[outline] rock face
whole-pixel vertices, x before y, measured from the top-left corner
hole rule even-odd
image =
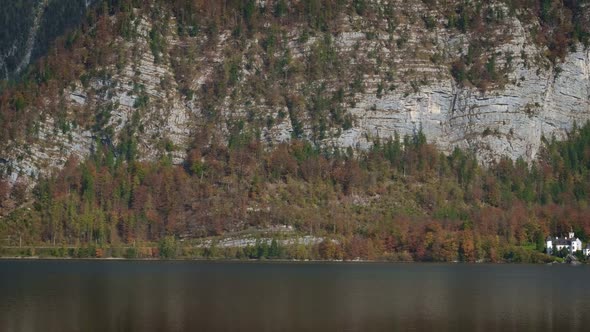
[[[450,76],[422,87],[416,93],[390,93],[380,98],[368,95],[361,96],[356,106],[350,110],[358,120],[357,126],[345,132],[336,142],[341,146],[367,146],[366,134],[383,138],[392,137],[396,131],[401,135],[414,133],[421,128],[429,140],[437,144],[443,151],[450,152],[455,147],[474,150],[483,161],[494,160],[503,155],[515,159],[521,157],[529,161],[535,159],[539,150],[542,136],[563,138],[574,122],[582,124],[590,119],[590,51],[581,49],[568,55],[562,63],[547,70],[541,70],[537,67],[527,67],[522,59],[515,60],[515,69],[509,74],[509,80],[516,83],[507,84],[503,88],[483,93],[475,89],[459,87]],[[517,53],[525,52],[534,55],[538,50],[527,47],[523,39],[516,39],[515,43],[503,46]]]
[[[434,29],[427,29],[419,16],[428,9],[419,2],[409,4],[399,1],[396,8],[411,14],[403,20],[398,19],[395,31],[387,31],[382,27],[388,23],[355,16],[343,17],[338,31],[331,34],[331,47],[343,64],[339,70],[360,72],[359,89],[347,91],[341,105],[353,120],[348,128],[329,127],[324,137],[314,136],[311,111],[300,115],[303,135],[324,146],[368,148],[376,137],[385,138],[414,134],[420,130],[443,151],[449,152],[458,147],[474,151],[484,163],[504,156],[534,160],[538,154],[543,136],[562,138],[576,121],[580,124],[590,120],[590,51],[579,45],[554,65],[543,56],[544,48],[534,44],[526,26],[516,18],[506,19],[493,49],[486,52],[496,57],[495,66],[505,71],[501,84],[491,85],[486,91],[455,80],[449,69],[452,61],[466,54],[475,35],[445,29],[443,17]],[[202,126],[206,113],[202,95],[189,96],[180,93],[184,73],[173,65],[179,56],[175,51],[188,49],[190,44],[199,49],[207,47],[207,51],[198,51],[189,60],[192,72],[188,86],[194,91],[202,91],[206,83],[216,79],[215,72],[227,67],[228,59],[241,59],[234,88],[215,106],[219,116],[214,128],[227,141],[233,123],[249,118],[253,109],[258,119],[272,119],[272,125],[261,125],[260,137],[272,144],[290,139],[296,125],[285,102],[270,102],[266,97],[251,92],[254,78],[263,78],[260,41],[256,35],[245,41],[238,55],[228,52],[227,46],[233,44],[231,31],[221,31],[215,43],[203,36],[181,38],[176,33],[174,16],[164,36],[168,51],[149,50],[154,21],[138,15],[135,22],[136,36],[132,41],[121,39],[117,41],[125,60],[115,68],[107,68],[112,74],[85,82],[73,82],[65,93],[64,104],[70,118],[85,112],[102,119],[101,130],[113,133],[109,137],[115,146],[122,140],[121,133],[128,132],[136,139],[140,158],[153,160],[168,154],[176,164],[182,162],[193,136]],[[33,143],[9,142],[2,145],[0,163],[4,176],[14,182],[20,179],[58,170],[72,154],[83,159],[104,136],[94,128],[71,125],[67,131],[56,129],[55,120],[49,116],[39,126],[39,132]],[[319,34],[302,41],[303,28],[294,27],[287,37],[286,47],[293,68],[309,66],[309,54],[323,38]],[[328,76],[315,79],[332,92],[337,90],[339,80],[349,80],[340,86],[352,86],[355,75]],[[293,90],[301,91],[308,81],[293,80]]]

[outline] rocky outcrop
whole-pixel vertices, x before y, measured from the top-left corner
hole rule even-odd
[[[420,130],[443,151],[449,152],[458,147],[474,151],[484,163],[504,156],[534,160],[538,154],[543,136],[562,138],[575,122],[584,123],[590,119],[590,51],[579,45],[560,62],[553,64],[543,56],[544,48],[533,43],[526,27],[516,18],[507,20],[492,54],[497,54],[496,66],[506,69],[501,84],[490,86],[486,91],[455,81],[449,70],[451,61],[467,51],[472,36],[443,28],[444,22],[434,29],[426,29],[419,19],[427,9],[419,2],[409,4],[400,1],[397,6],[415,15],[419,20],[401,21],[395,31],[389,32],[383,28],[386,22],[368,21],[356,16],[343,18],[339,31],[332,36],[335,51],[343,62],[344,71],[352,71],[363,63],[362,89],[348,93],[341,105],[354,120],[351,128],[329,128],[327,136],[317,143],[327,146],[368,148],[376,137],[385,138],[414,134]],[[105,78],[94,78],[88,83],[74,82],[66,93],[67,107],[70,116],[79,112],[104,113],[103,132],[113,133],[109,138],[117,145],[121,132],[131,130],[137,139],[140,158],[154,160],[168,153],[176,164],[182,162],[193,135],[198,130],[204,116],[199,96],[189,97],[180,93],[177,69],[172,65],[173,53],[163,52],[156,58],[149,45],[152,22],[146,17],[139,17],[135,25],[137,36],[133,41],[119,39],[120,47],[126,55],[126,61],[116,68],[108,68],[112,74]],[[55,120],[47,116],[35,141],[29,144],[10,142],[2,153],[2,170],[13,183],[20,177],[29,177],[59,169],[72,154],[81,158],[89,154],[97,140],[105,139],[97,129],[73,127],[67,132],[55,130]],[[217,105],[221,114],[216,127],[221,136],[228,138],[230,122],[248,117],[248,110],[254,109],[258,118],[271,118],[274,124],[261,128],[262,138],[272,144],[290,139],[295,128],[286,105],[268,102],[261,96],[240,96],[235,98],[230,94]],[[228,57],[237,57],[226,50],[232,31],[222,31],[212,48],[191,59],[195,73],[190,88],[199,92]],[[260,43],[255,36],[244,44],[239,78],[233,91],[249,88],[252,77],[259,77]],[[290,33],[289,52],[294,61],[305,65],[311,48],[322,36],[311,36],[306,42],[299,42],[302,31],[296,27]],[[204,36],[179,38],[173,28],[169,28],[165,38],[169,50],[194,43],[198,49],[209,42]],[[304,114],[301,119],[305,136],[313,137],[311,126]],[[293,82],[293,90],[299,89],[306,82]],[[328,89],[335,89],[330,78],[325,78]],[[173,17],[168,26],[175,27]]]
[[[367,136],[393,137],[395,132],[402,135],[415,133],[421,128],[428,138],[447,153],[456,147],[473,150],[484,160],[490,161],[502,156],[531,160],[536,157],[541,145],[541,136],[563,138],[574,122],[584,123],[590,119],[590,54],[588,50],[579,50],[568,55],[558,67],[540,71],[536,68],[526,68],[522,62],[516,64],[516,68],[509,78],[517,84],[508,84],[504,88],[484,93],[474,89],[460,87],[449,77],[422,87],[418,92],[406,95],[402,93],[390,93],[380,98],[368,95],[360,97],[356,107],[349,110],[357,117],[357,125],[336,140],[338,146],[368,146]]]
[[[31,57],[35,43],[43,14],[43,12],[46,8],[49,0],[41,0],[36,9],[34,15],[33,23],[29,32],[25,46],[25,53],[22,59],[15,70],[15,74],[19,75],[18,74],[30,63]]]
[[[427,138],[448,153],[455,147],[472,150],[484,161],[497,160],[501,155],[515,159],[521,157],[529,161],[535,159],[542,143],[542,136],[562,138],[576,121],[579,125],[590,120],[590,51],[580,45],[560,63],[553,66],[546,61],[532,66],[529,59],[537,58],[544,51],[530,43],[522,26],[516,19],[512,27],[513,35],[510,42],[500,46],[497,52],[521,55],[511,59],[512,70],[508,74],[508,84],[484,93],[477,89],[459,86],[446,70],[432,70],[431,64],[415,65],[416,76],[424,75],[433,78],[429,83],[412,92],[402,88],[379,97],[374,94],[375,89],[368,89],[371,93],[358,96],[356,106],[349,110],[357,119],[356,125],[333,141],[339,146],[367,146],[371,143],[367,138],[379,137],[384,138],[393,137],[396,132],[401,135],[416,133],[421,127]],[[450,53],[456,41],[449,35],[438,42]],[[400,86],[408,85],[402,79]]]

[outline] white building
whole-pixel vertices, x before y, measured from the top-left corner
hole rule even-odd
[[[582,247],[582,243],[580,239],[576,237],[573,231],[570,231],[566,237],[547,237],[546,242],[546,250],[548,254],[553,254],[554,252],[558,252],[565,248],[571,253],[583,250],[583,253],[586,255],[590,254],[590,248],[588,245],[585,250]]]

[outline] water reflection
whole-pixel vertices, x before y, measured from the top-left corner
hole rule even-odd
[[[306,331],[327,330],[350,331],[394,331],[404,330],[427,331],[530,331],[565,329],[577,332],[590,324],[590,290],[585,285],[590,276],[590,267],[501,265],[454,265],[322,264],[261,264],[176,262],[2,261],[0,265],[0,331]]]

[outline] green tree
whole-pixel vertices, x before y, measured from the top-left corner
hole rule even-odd
[[[176,258],[178,250],[178,245],[175,237],[173,236],[167,236],[165,237],[159,241],[159,254],[161,258],[171,259]]]
[[[276,258],[280,257],[280,248],[277,240],[275,239],[273,239],[269,248],[268,253],[269,258]]]

